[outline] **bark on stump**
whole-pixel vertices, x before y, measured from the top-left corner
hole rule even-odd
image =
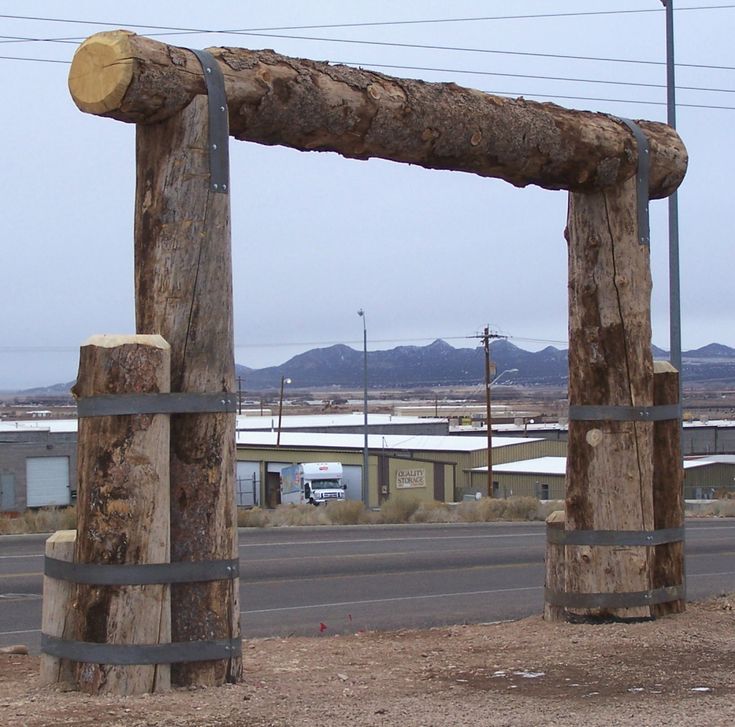
[[[171,383],[173,392],[218,393],[235,391],[229,194],[210,192],[207,97],[199,96],[181,112],[161,123],[137,127],[137,175],[135,237],[136,326],[139,333],[158,333],[165,337],[172,349]],[[177,414],[171,417],[171,561],[233,560],[238,554],[235,490],[235,413]],[[174,642],[230,639],[239,636],[239,587],[237,579],[177,585],[172,586],[172,637]],[[215,685],[240,679],[242,659],[237,658],[172,665],[172,681],[178,685]]]
[[[593,194],[571,194],[567,234],[569,252],[569,403],[573,405],[611,405],[647,407],[653,405],[653,369],[651,349],[649,248],[639,243],[636,210],[636,184],[634,178],[619,187]],[[649,422],[621,421],[575,421],[570,418],[567,465],[566,529],[651,531],[654,527],[652,487],[653,475],[653,424]],[[579,546],[566,545],[566,592],[573,593],[639,592],[650,590],[653,561],[652,550],[645,547]],[[627,608],[573,609],[585,615],[628,617],[650,616],[650,606]]]
[[[270,51],[253,51],[237,48],[210,48],[224,75],[229,109],[230,134],[238,139],[308,151],[333,151],[352,159],[380,158],[432,168],[462,171],[506,180],[516,186],[535,184],[545,188],[590,191],[617,185],[636,174],[637,145],[631,131],[620,121],[606,114],[566,109],[555,104],[500,97],[448,83],[433,83],[392,77],[361,69],[283,56]],[[196,95],[206,93],[201,67],[192,52],[122,30],[92,35],[76,50],[68,81],[73,100],[82,111],[137,124],[155,123],[182,111]],[[651,143],[650,198],[666,197],[679,186],[687,168],[687,151],[675,130],[660,122],[638,121]]]
[[[654,425],[653,500],[655,529],[684,528],[684,496],[683,491],[684,473],[682,463],[680,428],[682,422],[678,419],[658,421]],[[653,577],[653,588],[671,587],[684,583],[684,541],[656,545],[654,556]],[[659,405],[678,404],[680,400],[679,373],[669,362],[657,361],[654,365],[654,404]],[[685,598],[652,606],[652,613],[655,617],[684,612],[686,605]]]
[[[169,558],[169,416],[161,414],[85,417],[80,419],[78,442],[78,526],[74,560],[79,563],[122,564],[167,563]],[[64,630],[64,638],[86,642],[124,645],[170,643],[170,616],[169,587],[165,585],[100,586],[77,584],[72,605],[75,619]],[[81,349],[78,381],[72,390],[76,397],[169,392],[170,348],[160,336],[92,336]],[[80,663],[75,672],[80,689],[92,693],[131,694],[164,690],[170,687],[169,665],[138,665],[132,666]]]
[[[545,553],[545,589],[551,592],[563,592],[565,587],[565,546],[547,542]],[[564,620],[566,613],[563,607],[551,604],[545,598],[543,619],[551,622]],[[564,531],[565,525],[565,514],[562,509],[551,513],[546,519],[547,533],[549,529]]]
[[[68,581],[55,579],[44,575],[43,582],[42,625],[42,634],[57,638],[62,638],[70,615],[69,607],[73,600],[74,586]],[[40,656],[40,680],[42,685],[61,684],[74,684],[74,671],[73,662],[43,653]],[[45,556],[61,561],[73,562],[76,537],[76,530],[64,530],[55,532],[45,542]]]

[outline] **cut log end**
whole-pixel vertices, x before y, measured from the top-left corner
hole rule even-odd
[[[104,115],[119,108],[124,97],[132,81],[134,73],[134,62],[131,51],[129,37],[134,34],[121,30],[99,33],[89,38],[79,47],[74,56],[68,80],[69,89],[74,102],[81,111],[97,115]]]
[[[85,346],[93,346],[101,348],[116,348],[123,345],[139,345],[166,350],[170,350],[170,346],[166,340],[161,336],[157,334],[96,334],[89,337],[82,345]]]

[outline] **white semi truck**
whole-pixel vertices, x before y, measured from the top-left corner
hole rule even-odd
[[[331,501],[344,500],[347,485],[342,482],[343,472],[341,462],[314,462],[293,465],[282,469],[280,476],[281,503],[309,503],[317,505]]]

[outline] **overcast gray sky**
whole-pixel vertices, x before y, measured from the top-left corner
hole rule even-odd
[[[392,75],[444,82],[632,118],[665,120],[665,14],[660,0],[383,1],[153,2],[0,1],[0,65],[3,81],[2,264],[0,268],[3,308],[0,347],[0,390],[50,384],[75,378],[79,346],[90,334],[134,331],[133,269],[134,126],[79,113],[67,92],[68,64],[79,41],[95,32],[122,27],[187,47],[236,46],[273,49],[288,55],[360,65]],[[355,311],[365,308],[371,350],[444,338],[457,347],[477,345],[471,338],[487,323],[521,347],[566,346],[567,324],[565,219],[567,194],[511,185],[460,173],[432,171],[377,160],[351,161],[332,154],[305,153],[231,140],[231,156],[236,361],[256,368],[281,363],[297,352],[337,342],[362,347],[362,322]],[[675,0],[678,129],[690,152],[690,168],[679,194],[681,241],[682,339],[684,350],[716,341],[735,347],[732,212],[733,123],[735,119],[735,2]],[[651,203],[654,344],[669,348],[667,202]],[[447,22],[299,28],[293,26],[457,19]],[[250,34],[214,33],[176,34],[168,29],[249,30]],[[444,46],[453,50],[405,46]]]

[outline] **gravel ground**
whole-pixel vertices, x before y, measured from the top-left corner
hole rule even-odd
[[[423,727],[574,725],[596,726],[699,725],[710,727],[735,725],[735,596],[731,595],[688,605],[686,613],[656,621],[594,625],[545,623],[539,616],[500,624],[445,627],[421,631],[365,632],[344,636],[254,639],[244,643],[245,678],[241,684],[212,688],[177,689],[165,694],[121,698],[91,696],[38,685],[38,657],[0,654],[0,723],[10,725],[126,725],[297,727],[378,726]]]

